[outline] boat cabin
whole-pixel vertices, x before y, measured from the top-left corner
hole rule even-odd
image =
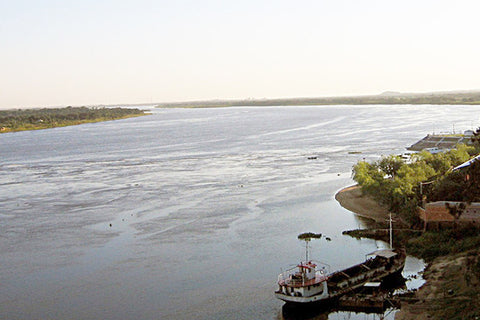
[[[301,297],[306,297],[321,294],[326,286],[326,271],[324,267],[320,270],[317,270],[317,264],[312,261],[302,262],[279,275],[279,281],[278,279],[279,288],[277,292],[288,296]]]

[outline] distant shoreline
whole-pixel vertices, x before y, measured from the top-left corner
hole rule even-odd
[[[118,120],[148,115],[151,114],[139,109],[115,108],[98,108],[76,107],[67,107],[63,108],[10,110],[0,111],[0,133],[10,133],[24,131],[40,130],[61,127],[71,126],[84,124]]]
[[[298,106],[321,105],[480,105],[480,91],[459,91],[457,92],[412,93],[385,92],[379,95],[351,96],[337,97],[317,97],[307,98],[303,97],[295,98],[267,99],[259,99],[209,100],[159,103],[156,108],[210,108],[233,107],[260,106]]]

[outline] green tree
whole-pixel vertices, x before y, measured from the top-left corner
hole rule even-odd
[[[462,200],[468,202],[468,203],[480,201],[480,160],[475,160],[466,168],[465,173],[464,186],[462,194],[463,198]]]
[[[427,190],[426,194],[428,201],[461,201],[463,198],[463,191],[465,187],[465,174],[460,171],[454,171],[442,176],[433,184],[431,188]]]
[[[473,136],[471,138],[472,143],[476,150],[480,150],[480,126],[473,134]]]
[[[359,161],[353,168],[353,179],[362,186],[362,191],[371,194],[375,193],[381,186],[383,182],[385,174],[380,170],[376,164],[372,164],[365,161]]]
[[[382,171],[388,176],[393,178],[404,164],[404,162],[401,158],[400,156],[394,155],[388,155],[390,156],[385,156],[381,158],[381,159],[378,163],[378,168]]]
[[[478,186],[480,182],[480,164],[478,168],[478,173],[474,178],[467,180],[465,174],[451,172],[451,168],[468,159],[472,148],[461,144],[458,149],[447,152],[434,154],[427,152],[421,152],[412,156],[410,164],[401,161],[400,157],[394,156],[383,157],[378,161],[371,163],[360,161],[353,168],[353,178],[362,188],[362,192],[371,196],[378,201],[388,206],[391,211],[401,214],[404,219],[414,224],[416,219],[416,206],[421,203],[425,194],[429,200],[446,200],[448,194],[448,200],[455,201],[459,199],[467,198],[467,191],[470,199],[480,197]],[[428,190],[421,191],[421,183],[428,182]],[[469,181],[471,188],[467,188],[467,181]]]

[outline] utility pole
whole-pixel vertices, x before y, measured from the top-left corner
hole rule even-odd
[[[389,227],[390,233],[389,231],[390,235],[390,249],[393,249],[393,239],[392,232],[393,234],[392,225],[392,220],[391,211],[389,214]]]

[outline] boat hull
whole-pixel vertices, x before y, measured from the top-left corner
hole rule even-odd
[[[285,301],[286,303],[293,304],[307,304],[314,303],[327,302],[333,299],[334,298],[329,295],[324,296],[322,295],[316,295],[307,297],[289,296],[282,293],[276,292],[275,291],[275,296],[279,299]]]

